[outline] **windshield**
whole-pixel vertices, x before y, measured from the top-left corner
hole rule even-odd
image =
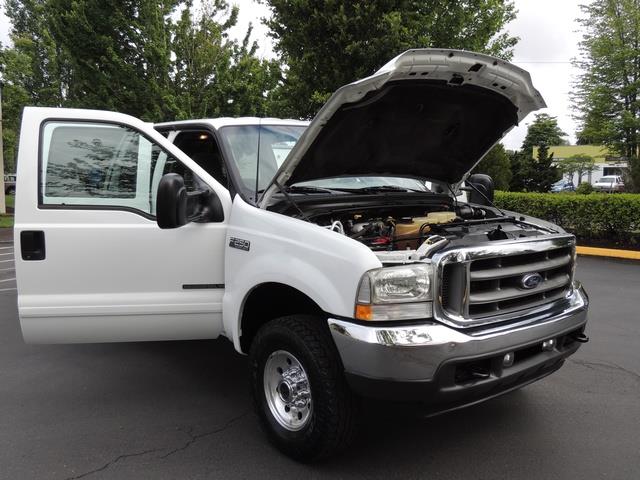
[[[255,191],[260,192],[266,188],[306,128],[300,125],[243,125],[222,127],[219,131],[223,142],[230,153],[230,157],[236,168],[248,197],[254,198]],[[292,188],[314,188],[345,191],[365,191],[369,189],[376,189],[403,190],[425,192],[430,191],[423,180],[412,178],[388,176],[340,176],[294,184]],[[261,146],[258,152],[258,142]]]
[[[260,191],[266,188],[285,159],[306,128],[301,125],[244,125],[240,126],[228,126],[220,129],[222,140],[230,154],[232,160],[247,191],[252,197],[256,190]],[[258,151],[258,142],[261,146]]]
[[[317,187],[329,189],[346,190],[361,190],[382,188],[414,190],[424,192],[430,191],[426,186],[424,181],[413,178],[386,176],[341,176],[324,179],[295,183],[292,187]]]
[[[600,182],[612,183],[617,181],[617,177],[613,176],[605,176],[600,179]]]

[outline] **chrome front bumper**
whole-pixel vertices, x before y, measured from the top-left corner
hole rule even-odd
[[[588,298],[582,287],[577,287],[568,298],[562,310],[520,317],[517,322],[501,327],[490,327],[468,330],[456,329],[434,322],[398,327],[372,326],[333,319],[328,320],[330,330],[341,357],[347,377],[352,384],[375,384],[378,380],[384,388],[401,383],[429,384],[429,391],[455,390],[459,393],[470,387],[477,387],[482,384],[489,385],[517,386],[512,380],[519,379],[524,385],[560,367],[566,357],[577,350],[578,344],[564,338],[583,332],[587,319]],[[460,385],[453,377],[458,367],[485,360],[487,365],[495,365],[488,378]],[[553,349],[537,352],[536,346],[549,339],[561,339]],[[502,359],[508,352],[515,352],[516,363],[508,367],[502,366]]]

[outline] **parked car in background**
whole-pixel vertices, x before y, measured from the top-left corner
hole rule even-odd
[[[4,175],[4,186],[5,194],[10,195],[14,194],[15,193],[16,185],[16,175],[14,174],[7,174],[9,175]]]
[[[621,176],[612,175],[610,176],[605,176],[603,177],[593,184],[594,190],[602,192],[608,192],[612,193],[617,192],[624,192],[624,183]]]
[[[572,181],[569,181],[562,179],[552,185],[550,191],[551,193],[570,192],[575,191],[575,186]]]

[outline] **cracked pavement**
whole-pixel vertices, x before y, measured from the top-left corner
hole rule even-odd
[[[559,372],[522,390],[467,409],[424,420],[400,405],[366,402],[364,431],[352,451],[321,465],[301,465],[279,454],[268,444],[251,410],[245,358],[236,354],[227,340],[87,345],[25,345],[20,337],[14,289],[0,292],[0,479],[170,479],[306,477],[317,478],[511,478],[568,478],[597,478],[636,479],[640,468],[640,300],[640,263],[579,257],[578,275],[590,293],[591,307],[588,335],[592,338]]]
[[[74,480],[83,478],[106,470],[121,461],[133,457],[137,457],[150,454],[159,453],[159,456],[155,456],[155,460],[163,460],[176,453],[184,451],[195,443],[203,438],[220,433],[226,430],[239,420],[247,416],[249,412],[247,411],[228,420],[219,428],[210,431],[197,434],[193,434],[193,427],[189,427],[185,432],[189,438],[185,443],[164,453],[166,449],[158,448],[151,449],[140,452],[123,454],[118,456],[114,459],[95,469],[66,478],[65,480]]]

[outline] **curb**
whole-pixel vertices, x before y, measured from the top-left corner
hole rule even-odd
[[[601,248],[592,247],[576,246],[576,252],[580,255],[595,256],[626,259],[640,260],[640,251],[635,251],[615,249]]]

